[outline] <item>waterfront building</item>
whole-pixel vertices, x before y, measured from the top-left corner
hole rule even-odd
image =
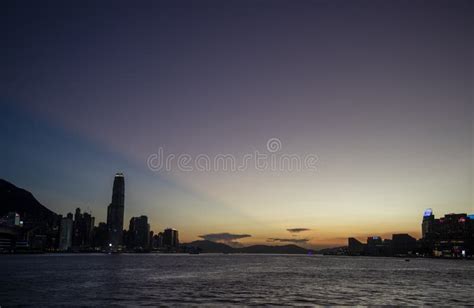
[[[112,201],[108,207],[107,212],[107,220],[108,232],[109,246],[111,250],[120,250],[122,245],[123,235],[124,204],[124,197],[125,190],[124,175],[121,173],[116,173],[114,180],[112,197]]]
[[[417,240],[408,234],[393,234],[392,236],[391,249],[391,254],[396,256],[397,255],[405,255],[413,253],[416,249],[417,245]]]
[[[177,249],[179,246],[179,239],[178,232],[176,229],[170,228],[168,228],[164,230],[163,235],[163,246],[169,249]]]
[[[126,248],[131,248],[148,249],[150,240],[149,238],[150,234],[150,226],[148,223],[148,217],[143,215],[139,217],[132,217],[130,220],[128,234],[128,241],[129,247]]]
[[[373,236],[367,238],[366,253],[366,255],[375,256],[379,256],[384,255],[383,250],[384,252],[383,242],[382,238],[379,236]]]
[[[365,245],[361,242],[355,238],[351,237],[352,238],[348,238],[348,254],[351,255],[359,255],[363,254],[365,247]]]
[[[18,213],[14,212],[8,212],[7,215],[4,216],[0,218],[0,224],[6,225],[9,226],[21,226],[21,223],[20,216]]]
[[[423,216],[422,229],[422,245],[424,253],[430,254],[435,256],[456,257],[460,257],[472,255],[474,254],[474,221],[471,216],[464,213],[458,214],[451,213],[436,219],[432,213],[432,211],[428,217],[429,208]]]
[[[154,233],[151,229],[149,232],[148,241],[148,247],[151,248],[153,247],[153,241]]]
[[[153,236],[152,244],[152,248],[155,249],[162,248],[163,246],[163,232],[159,232],[159,233]]]
[[[433,227],[435,220],[435,218],[433,212],[431,208],[427,208],[429,209],[426,209],[423,215],[422,226],[422,238],[425,238],[429,233],[433,232]]]
[[[58,249],[62,251],[66,251],[72,248],[73,225],[73,217],[72,213],[70,213],[65,217],[61,218],[60,229],[59,245]]]
[[[88,249],[92,246],[92,240],[94,224],[95,218],[90,215],[92,214],[86,213],[81,213],[80,208],[77,208],[74,216],[73,229],[72,241],[72,245],[75,250]]]
[[[93,228],[93,247],[100,248],[105,248],[108,244],[108,228],[106,223],[102,222],[100,222],[98,226]]]

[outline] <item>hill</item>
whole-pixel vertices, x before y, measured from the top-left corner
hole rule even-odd
[[[210,241],[206,240],[199,240],[183,245],[199,248],[201,252],[208,253],[231,253],[235,252],[235,249],[225,244]]]
[[[21,218],[25,223],[44,222],[55,218],[56,214],[43,205],[28,191],[17,187],[6,180],[0,179],[0,216],[4,216],[9,212],[15,212],[19,214]]]
[[[192,247],[199,248],[200,251],[204,253],[248,253],[289,254],[307,254],[308,250],[304,248],[294,245],[273,246],[261,245],[255,245],[244,247],[238,248],[234,248],[228,245],[221,243],[214,242],[206,240],[200,240],[189,243],[183,245],[188,247]]]

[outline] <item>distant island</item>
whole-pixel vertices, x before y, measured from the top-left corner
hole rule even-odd
[[[200,240],[198,241],[194,241],[190,243],[182,244],[184,249],[193,251],[197,249],[198,252],[207,253],[253,253],[276,254],[307,254],[312,252],[312,251],[293,244],[287,245],[276,246],[264,245],[255,245],[235,248],[225,244],[211,241],[207,240]]]

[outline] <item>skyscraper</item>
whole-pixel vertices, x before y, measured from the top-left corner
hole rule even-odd
[[[179,246],[179,241],[178,232],[176,229],[168,228],[164,230],[163,237],[163,245],[169,249],[177,249]]]
[[[65,251],[69,250],[72,246],[73,224],[73,217],[72,213],[68,213],[67,217],[63,217],[61,221],[60,228],[59,250]]]
[[[426,238],[428,234],[432,232],[435,220],[432,209],[431,208],[427,208],[429,209],[426,209],[423,216],[422,227],[422,238]]]
[[[139,217],[133,217],[130,219],[129,230],[129,240],[127,248],[132,248],[148,249],[149,247],[150,226],[148,223],[148,217],[143,215]]]
[[[89,213],[81,213],[80,208],[77,208],[74,217],[73,227],[72,244],[74,250],[89,249],[92,243],[92,238],[95,218]]]
[[[109,241],[109,246],[111,250],[118,250],[122,245],[123,228],[124,210],[124,193],[125,189],[124,176],[122,173],[116,173],[114,180],[113,188],[112,201],[108,207],[107,216],[108,235]]]

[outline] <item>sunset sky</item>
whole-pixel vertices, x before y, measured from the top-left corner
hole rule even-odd
[[[77,207],[92,212],[97,222],[105,220],[115,172],[125,173],[125,229],[131,216],[147,215],[155,232],[170,226],[179,229],[181,242],[205,238],[237,244],[284,244],[293,242],[306,247],[325,247],[346,244],[348,236],[380,235],[390,237],[392,233],[409,233],[419,238],[423,209],[432,207],[436,217],[450,212],[474,213],[473,192],[473,1],[250,1],[144,1],[135,8],[120,2],[73,1],[69,2],[1,1],[0,18],[2,41],[0,64],[0,177],[32,192],[42,204],[63,216]],[[228,153],[240,160],[246,153],[268,153],[267,140],[278,137],[282,145],[277,154],[316,155],[316,170],[274,170],[214,171],[149,170],[146,160],[161,147],[166,153],[211,156]]]

